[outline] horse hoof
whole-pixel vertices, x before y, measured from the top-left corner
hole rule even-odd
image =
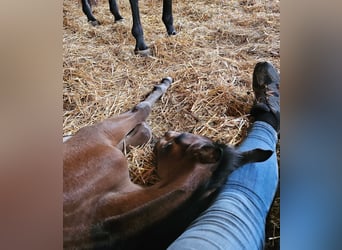
[[[97,20],[93,21],[89,21],[89,22],[92,26],[96,26],[100,25],[100,22]]]
[[[120,18],[113,21],[116,23],[122,23],[126,20],[124,18]]]
[[[168,34],[169,36],[176,35],[178,33],[175,31],[173,31]]]
[[[144,50],[136,50],[133,52],[137,55],[143,56],[146,57],[151,55],[151,52],[149,48],[148,48]]]

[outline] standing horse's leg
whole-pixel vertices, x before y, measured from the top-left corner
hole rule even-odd
[[[116,0],[109,0],[109,6],[110,10],[114,17],[115,22],[122,20],[124,18],[120,15],[119,11],[118,6],[116,2]]]
[[[87,17],[88,21],[89,22],[94,26],[98,25],[100,24],[98,20],[93,16],[92,12],[91,3],[90,4],[89,0],[82,0],[81,2],[82,6],[82,10]]]
[[[163,0],[163,8],[162,17],[163,23],[164,23],[167,30],[168,35],[176,35],[176,32],[173,25],[172,5],[172,0]]]
[[[138,0],[130,0],[130,2],[132,13],[133,25],[132,30],[132,34],[136,40],[135,52],[136,54],[145,55],[145,56],[150,54],[150,51],[147,45],[145,44],[143,30],[140,20],[139,8],[138,4]]]

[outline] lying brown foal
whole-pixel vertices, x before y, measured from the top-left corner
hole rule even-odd
[[[266,160],[273,152],[258,149],[246,152],[239,152],[232,147],[215,143],[207,138],[189,133],[167,132],[154,147],[157,161],[157,171],[161,180],[152,186],[145,187],[134,184],[129,177],[127,161],[123,153],[124,147],[141,145],[147,142],[151,136],[151,132],[145,121],[151,111],[151,107],[166,91],[173,80],[168,76],[161,81],[144,101],[135,106],[132,110],[97,124],[80,129],[75,135],[64,143],[63,159],[64,199],[64,229],[64,249],[165,249],[189,224],[196,217],[209,206],[212,199],[229,174],[240,166],[246,163]]]

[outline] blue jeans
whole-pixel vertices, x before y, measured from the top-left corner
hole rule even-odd
[[[188,227],[184,233],[169,246],[168,250],[205,250],[230,249],[234,250],[245,249],[249,250],[256,249],[263,249],[265,237],[265,226],[266,218],[274,197],[278,183],[278,167],[276,153],[277,133],[270,125],[264,122],[256,121],[253,125],[248,135],[239,148],[241,151],[250,150],[255,148],[270,149],[274,151],[273,155],[265,162],[247,164],[232,173],[228,178],[212,205],[205,211]]]

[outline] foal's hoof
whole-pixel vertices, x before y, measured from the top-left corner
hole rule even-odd
[[[143,56],[146,57],[151,55],[151,51],[150,48],[148,48],[144,50],[136,50],[133,52],[137,55]]]
[[[96,26],[100,25],[100,22],[97,20],[93,21],[89,21],[89,22],[92,26]]]

